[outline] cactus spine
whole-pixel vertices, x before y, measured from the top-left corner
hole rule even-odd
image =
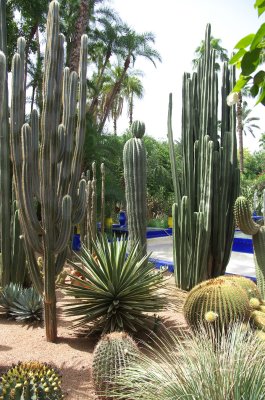
[[[6,4],[5,0],[0,0],[0,52],[0,79],[0,129],[1,133],[0,138],[0,187],[1,195],[0,200],[1,254],[0,281],[3,287],[11,282],[24,284],[26,270],[26,264],[23,241],[20,237],[20,229],[18,217],[18,212],[15,206],[15,202],[12,202],[12,174],[10,162],[10,137],[8,107],[7,67],[7,62],[5,54],[7,54],[6,43],[6,21],[5,12]]]
[[[14,365],[1,377],[0,394],[0,398],[4,400],[16,399],[17,400],[32,400],[36,399],[41,400],[59,400],[63,399],[60,376],[56,370],[51,366],[47,364],[43,364],[38,362],[31,361],[29,362],[25,362]]]
[[[24,124],[24,103],[25,105],[23,51],[14,55],[12,65],[11,130],[11,143],[16,195],[19,203],[20,220],[22,228],[31,277],[35,287],[40,294],[44,294],[44,301],[46,336],[48,341],[56,341],[57,334],[55,281],[65,262],[72,226],[80,222],[84,215],[86,199],[85,186],[85,180],[79,181],[85,129],[87,42],[87,36],[82,36],[79,76],[79,80],[76,72],[70,73],[68,68],[63,69],[64,57],[64,37],[59,32],[59,6],[57,1],[52,1],[49,6],[47,25],[47,41],[44,66],[43,95],[43,107],[40,124],[37,110],[33,110],[30,124]],[[43,278],[40,272],[37,262],[36,253],[43,255]],[[38,220],[34,203],[36,198],[41,204],[41,221]],[[25,41],[20,38],[18,48],[23,49]],[[62,122],[60,125],[61,111],[61,98],[62,100]]]
[[[168,118],[168,133],[171,165],[175,196],[175,203],[172,210],[173,220],[173,246],[174,264],[176,285],[184,290],[188,290],[201,281],[224,274],[230,255],[234,231],[233,210],[233,205],[239,190],[239,171],[237,167],[235,116],[235,110],[226,106],[226,98],[233,86],[234,72],[229,70],[226,63],[223,68],[222,89],[222,119],[220,137],[218,140],[218,87],[217,74],[214,68],[215,64],[215,54],[210,48],[210,24],[206,30],[204,59],[200,62],[197,72],[192,75],[185,73],[183,80],[182,137],[183,155],[183,168],[182,177],[177,176],[171,120],[172,110],[172,96],[170,95]]]
[[[208,326],[209,323],[214,323],[215,328],[221,331],[224,329],[228,328],[229,324],[236,321],[243,321],[247,320],[250,314],[250,309],[249,300],[245,290],[234,282],[224,279],[222,277],[205,281],[195,286],[190,292],[184,304],[184,314],[187,321],[192,328],[200,328],[201,325]]]
[[[113,391],[115,378],[119,377],[125,369],[129,366],[131,362],[135,360],[139,352],[136,344],[130,336],[124,332],[114,332],[103,336],[95,348],[93,355],[92,376],[95,389],[100,399],[107,400],[112,398],[111,393],[111,388]]]
[[[124,147],[123,154],[125,189],[127,209],[128,225],[129,237],[132,243],[139,242],[144,256],[146,253],[146,153],[142,138],[145,132],[145,124],[138,121],[134,121],[131,127],[132,138],[127,141]]]
[[[254,253],[255,266],[257,281],[257,285],[261,293],[263,300],[265,297],[265,222],[261,225],[257,224],[252,220],[250,208],[246,198],[241,196],[237,198],[234,209],[236,222],[241,231],[246,234],[251,235],[253,239]],[[265,189],[263,194],[265,202]]]

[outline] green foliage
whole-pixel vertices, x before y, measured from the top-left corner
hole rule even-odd
[[[241,90],[247,85],[251,84],[250,89],[252,96],[257,98],[257,104],[260,103],[265,105],[265,71],[259,68],[264,61],[265,47],[265,23],[263,23],[255,34],[249,34],[240,40],[235,46],[236,52],[230,60],[230,64],[236,64],[240,70],[240,76],[233,89],[234,93]],[[258,12],[259,16],[263,14],[265,10],[264,1],[260,0],[257,0],[254,5]]]
[[[194,329],[198,329],[199,326],[205,326],[206,329],[210,325],[221,332],[227,329],[230,323],[235,322],[242,322],[248,319],[250,312],[249,300],[245,290],[232,280],[228,280],[220,277],[218,278],[205,281],[194,287],[189,293],[184,305],[184,315],[189,325]]]
[[[21,362],[13,366],[1,377],[0,392],[1,399],[6,400],[10,400],[14,399],[19,400],[59,400],[63,399],[61,388],[61,377],[55,369],[51,365],[34,361],[30,361],[28,362]]]
[[[155,338],[154,343],[148,349],[148,355],[142,354],[136,362],[129,366],[121,377],[117,379],[118,388],[113,393],[115,399],[120,400],[128,399],[133,400],[184,400],[192,399],[201,400],[205,399],[218,400],[225,400],[229,399],[238,400],[260,400],[264,398],[265,386],[264,341],[258,338],[256,333],[247,330],[245,326],[237,325],[232,325],[226,334],[219,339],[213,331],[209,336],[203,328],[193,333],[170,334],[169,338],[163,337]]]
[[[157,292],[163,285],[163,274],[159,271],[154,271],[152,266],[147,263],[148,256],[142,257],[137,244],[133,245],[127,257],[127,241],[114,239],[109,244],[106,237],[100,236],[96,242],[92,242],[92,249],[93,255],[83,247],[77,257],[82,266],[71,262],[72,266],[82,275],[84,279],[76,279],[77,284],[73,283],[62,286],[66,294],[77,298],[74,302],[65,305],[65,314],[76,317],[74,327],[88,328],[92,323],[92,330],[97,330],[108,332],[117,330],[136,331],[140,328],[144,328],[147,320],[147,313],[154,313],[165,308],[166,304],[165,297]]]
[[[113,332],[102,337],[95,348],[93,354],[92,377],[96,393],[100,398],[104,397],[105,400],[113,398],[108,396],[109,391],[114,389],[114,383],[117,378],[121,376],[134,360],[135,361],[136,357],[139,353],[139,351],[136,344],[130,336],[124,332]]]
[[[28,288],[24,288],[20,285],[11,283],[0,290],[0,306],[9,317],[18,321],[28,322],[37,321],[41,321],[43,316],[43,304],[42,297],[37,293],[33,287]]]

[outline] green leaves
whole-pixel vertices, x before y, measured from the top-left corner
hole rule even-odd
[[[254,3],[254,8],[256,8],[258,12],[258,16],[260,16],[265,10],[265,1],[263,0],[256,0],[255,5]]]
[[[154,313],[165,308],[166,304],[165,297],[156,291],[164,285],[162,272],[154,270],[152,265],[147,262],[148,256],[141,258],[138,244],[132,245],[129,254],[127,254],[127,241],[115,239],[110,243],[105,236],[100,236],[97,241],[92,243],[93,251],[93,256],[84,246],[78,256],[79,264],[70,263],[78,272],[80,277],[70,276],[73,282],[62,286],[67,295],[73,296],[77,299],[70,304],[65,304],[66,314],[75,317],[74,327],[88,328],[92,326],[92,330],[107,332],[118,330],[127,330],[134,331],[143,326],[149,312]]]
[[[252,42],[252,41],[255,36],[255,34],[250,34],[246,36],[239,41],[234,47],[237,49],[241,49],[249,46]]]
[[[247,76],[254,72],[259,64],[260,60],[260,55],[261,49],[259,48],[257,48],[252,51],[246,52],[243,57],[241,63],[241,65],[242,75]]]
[[[261,103],[265,105],[265,73],[262,69],[253,75],[263,62],[264,61],[265,39],[265,23],[263,23],[255,34],[250,34],[241,39],[234,47],[239,50],[234,54],[230,60],[230,64],[236,64],[241,70],[240,77],[232,90],[235,92],[242,90],[249,81],[252,80],[253,84],[250,89],[250,92],[253,97],[258,97],[256,104]],[[265,0],[256,0],[254,7],[259,10],[257,11],[260,16],[265,10]]]

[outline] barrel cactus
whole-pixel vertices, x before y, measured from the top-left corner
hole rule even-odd
[[[239,321],[243,322],[249,318],[250,311],[249,300],[245,290],[236,283],[225,279],[222,277],[209,280],[195,286],[189,294],[184,305],[184,314],[187,321],[190,326],[195,329],[203,325],[206,327],[210,324],[216,329],[221,330],[226,330],[231,322]]]
[[[123,155],[125,186],[127,210],[128,224],[129,237],[132,243],[139,242],[143,256],[146,254],[146,196],[146,153],[142,138],[145,131],[145,127],[144,123],[138,121],[134,121],[131,127],[132,138],[127,141],[124,147]]]
[[[124,332],[113,332],[102,337],[101,339],[95,348],[93,357],[92,374],[95,389],[98,396],[102,399],[107,400],[111,398],[111,391],[115,388],[113,383],[117,377],[121,376],[123,371],[136,359],[139,352],[137,345],[131,337]]]
[[[255,265],[257,281],[257,284],[260,291],[263,299],[265,298],[265,225],[260,225],[256,223],[252,220],[251,211],[247,199],[242,196],[237,198],[234,208],[235,219],[238,226],[242,232],[248,235],[252,235],[253,240]],[[264,191],[264,200],[265,198],[265,189]]]
[[[237,284],[245,290],[247,295],[249,299],[250,300],[254,298],[258,300],[260,304],[262,300],[261,295],[257,286],[252,280],[243,276],[237,275],[226,275],[221,278],[231,281],[235,282]]]
[[[61,387],[61,377],[55,369],[51,365],[34,361],[22,362],[12,366],[1,378],[0,389],[0,398],[4,400],[14,399],[19,400],[58,400],[63,399]]]

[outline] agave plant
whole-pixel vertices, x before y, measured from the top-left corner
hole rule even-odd
[[[164,286],[163,271],[156,271],[147,261],[149,256],[142,257],[137,243],[131,246],[129,254],[127,254],[127,241],[115,238],[109,243],[106,236],[101,236],[92,243],[92,254],[83,246],[77,257],[81,265],[69,261],[73,267],[79,273],[80,277],[76,276],[72,283],[61,285],[65,290],[66,295],[72,296],[77,299],[71,303],[65,305],[67,315],[77,317],[74,323],[74,327],[90,327],[92,331],[99,330],[106,332],[126,330],[135,331],[140,327],[144,327],[149,313],[155,313],[166,307],[166,299],[159,289]]]
[[[191,334],[184,333],[181,338],[171,333],[167,340],[156,338],[156,346],[149,347],[150,352],[148,356],[141,354],[136,362],[129,365],[115,382],[115,394],[113,389],[108,398],[138,400],[179,400],[203,400],[207,399],[216,400],[261,400],[265,398],[265,366],[264,362],[265,346],[264,340],[259,339],[255,332],[249,331],[242,325],[233,325],[219,341],[212,330],[210,337],[203,329]]]
[[[43,304],[42,297],[37,293],[33,287],[28,288],[24,288],[20,285],[11,283],[1,290],[0,295],[0,305],[8,316],[19,321],[25,321],[29,322],[42,320],[43,312]]]

